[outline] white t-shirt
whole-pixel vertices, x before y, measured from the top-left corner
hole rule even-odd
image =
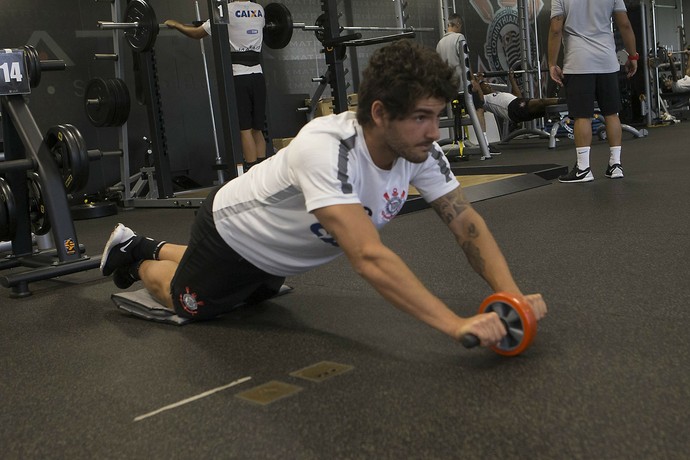
[[[563,67],[563,74],[613,73],[621,70],[616,54],[614,35],[611,28],[611,19],[614,12],[618,11],[623,12],[627,11],[623,0],[552,0],[551,9],[551,18],[558,16],[564,16],[563,33],[564,56]]]
[[[506,120],[510,119],[508,112],[508,105],[514,100],[518,98],[514,95],[506,92],[495,92],[484,96],[484,109]]]
[[[454,69],[459,81],[459,91],[464,91],[462,85],[463,77],[460,64],[460,57],[458,51],[458,42],[465,39],[464,35],[456,32],[446,32],[436,46],[436,50],[443,60],[446,61],[449,66]]]
[[[686,75],[684,77],[678,80],[672,84],[672,91],[675,92],[690,92],[690,76]]]
[[[353,112],[347,111],[340,114],[316,118],[304,127],[287,147],[252,168],[246,173],[224,185],[218,192],[213,202],[213,214],[216,227],[223,240],[245,259],[266,272],[279,276],[295,275],[326,263],[341,255],[342,251],[313,215],[312,210],[332,205],[345,204],[361,204],[376,228],[380,229],[397,215],[407,198],[410,183],[416,187],[426,201],[430,202],[450,192],[459,186],[446,158],[438,145],[434,144],[425,163],[414,164],[401,158],[396,160],[391,170],[382,170],[373,163],[362,132]]]
[[[228,3],[228,16],[229,39],[232,52],[254,51],[260,53],[262,48],[263,34],[263,29],[265,25],[265,15],[263,7],[256,3],[249,1],[236,1]],[[240,64],[232,64],[233,76],[244,75],[254,73],[262,73],[261,65],[248,66]],[[210,19],[201,24],[203,28],[210,36],[211,32]]]

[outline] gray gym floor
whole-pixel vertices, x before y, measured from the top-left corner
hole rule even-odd
[[[32,297],[12,300],[7,289],[0,289],[0,450],[4,459],[49,458],[190,458],[293,459],[365,458],[685,459],[689,450],[690,402],[689,320],[690,212],[688,197],[690,123],[651,129],[649,138],[633,140],[626,134],[622,150],[626,179],[613,181],[603,177],[609,150],[597,139],[591,156],[596,181],[586,184],[553,184],[475,203],[496,236],[524,292],[542,292],[550,308],[532,347],[521,356],[506,359],[486,350],[469,350],[391,307],[350,270],[345,258],[311,273],[288,279],[295,292],[212,321],[180,327],[142,321],[117,311],[109,299],[116,287],[95,270],[31,284]],[[429,288],[462,315],[472,314],[490,290],[472,271],[439,218],[429,209],[401,216],[381,233],[385,243],[399,253]],[[78,237],[90,255],[98,255],[112,227],[120,220],[140,233],[185,243],[194,212],[190,209],[137,209],[111,217],[77,222]],[[547,140],[513,140],[491,164],[553,163],[571,166],[575,158],[573,143],[565,138],[555,150],[547,150]],[[238,393],[274,381],[300,386],[302,391],[264,406],[238,398]],[[324,360],[354,366],[351,370],[318,383],[289,375]],[[161,412],[153,412],[193,397],[197,399]],[[240,381],[233,386],[202,397],[204,393]],[[465,165],[487,165],[476,157]]]

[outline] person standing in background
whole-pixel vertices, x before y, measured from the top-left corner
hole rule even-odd
[[[266,84],[260,60],[265,22],[264,10],[262,6],[249,0],[236,0],[228,3],[228,18],[229,38],[231,49],[232,69],[234,78],[237,110],[239,118],[241,142],[246,170],[266,157],[266,143],[263,132],[266,114]],[[174,29],[191,38],[201,39],[211,34],[211,27],[209,19],[197,27],[185,25],[175,20],[169,19],[164,22],[168,27]]]
[[[635,36],[628,18],[624,0],[552,0],[550,29],[548,39],[548,62],[550,77],[558,84],[565,87],[569,116],[574,119],[574,137],[577,155],[577,162],[570,172],[559,177],[559,181],[565,183],[589,182],[595,179],[590,167],[590,151],[592,139],[591,121],[596,101],[605,120],[606,130],[610,151],[609,164],[604,176],[612,179],[624,177],[621,162],[622,126],[618,115],[621,106],[618,82],[618,73],[620,69],[616,53],[614,36],[611,25],[612,17],[622,38],[628,57],[625,67],[628,79],[636,73],[638,56]],[[562,41],[564,51],[563,70],[557,64]]]
[[[459,81],[462,81],[460,62],[460,57],[458,51],[458,43],[460,39],[466,39],[462,33],[462,18],[457,14],[454,13],[448,16],[447,31],[437,44],[436,51],[449,66],[454,69],[458,77]],[[480,96],[481,95],[472,89],[473,102],[482,132],[489,148],[489,154],[494,155],[498,155],[502,153],[489,143],[486,131],[486,127],[485,114],[483,106],[483,101]],[[464,92],[467,88],[458,88],[459,92]]]

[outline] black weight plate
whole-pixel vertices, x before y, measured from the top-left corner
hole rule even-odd
[[[265,13],[264,42],[269,48],[276,49],[280,49],[284,48],[290,43],[293,33],[293,23],[291,14],[289,10],[284,4],[278,3],[271,3],[265,6]]]
[[[37,235],[44,235],[48,233],[51,227],[47,213],[39,175],[35,172],[31,172],[27,176],[29,211],[32,232]]]
[[[140,25],[135,28],[128,29],[125,33],[125,38],[134,51],[139,52],[143,52],[151,50],[155,43],[159,30],[158,22],[153,8],[144,0],[131,0],[127,5],[124,16],[124,22],[129,23],[136,22]]]
[[[82,220],[105,217],[115,215],[118,213],[118,208],[116,203],[112,202],[99,202],[95,203],[87,203],[72,205],[70,209],[73,220]]]
[[[121,126],[129,115],[129,95],[125,87],[123,92],[123,86],[120,84],[121,80],[116,78],[107,80],[107,84],[110,92],[114,95],[115,102],[115,111],[110,126]],[[123,122],[123,114],[126,113],[126,115]]]
[[[67,128],[62,125],[57,125],[50,128],[45,137],[45,141],[59,168],[65,189],[68,193],[78,190],[79,180],[78,175],[83,168],[80,157],[77,152],[79,149],[77,142]]]
[[[74,126],[70,124],[66,124],[61,126],[63,126],[71,137],[74,143],[75,149],[70,151],[70,157],[73,164],[78,164],[79,168],[73,168],[74,182],[75,191],[84,188],[88,183],[90,168],[90,160],[88,155],[88,151],[85,140],[78,129]]]
[[[112,126],[112,121],[114,118],[116,109],[114,97],[110,90],[106,80],[99,78],[94,78],[87,83],[84,99],[86,114],[92,124],[97,127],[101,127]]]
[[[37,50],[33,46],[29,45],[25,45],[24,48],[25,64],[28,76],[29,76],[30,85],[32,88],[38,86],[40,82],[41,76],[40,58]]]
[[[71,132],[79,147],[79,155],[81,164],[85,165],[89,164],[90,160],[86,143],[81,133],[74,125],[68,124],[63,124],[64,127]]]
[[[112,79],[107,79],[106,82],[109,94],[111,94],[113,98],[114,104],[113,103],[114,108],[112,117],[109,121],[109,126],[115,126],[115,122],[118,115],[118,111],[120,110],[121,98],[118,92],[119,89]]]
[[[315,26],[321,28],[315,31],[315,36],[319,42],[323,43],[326,37],[326,32],[327,22],[326,17],[324,13],[320,14],[315,21]]]
[[[13,240],[16,234],[17,223],[16,218],[16,210],[14,196],[9,185],[4,178],[0,177],[0,241],[9,241]]]
[[[128,88],[124,80],[115,77],[113,80],[117,89],[119,101],[118,107],[113,122],[113,126],[122,126],[128,119],[131,107],[131,101]]]

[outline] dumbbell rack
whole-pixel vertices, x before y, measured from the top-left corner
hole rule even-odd
[[[0,99],[4,145],[4,161],[0,162],[0,170],[9,186],[13,199],[8,208],[14,215],[15,228],[12,239],[12,254],[0,261],[0,271],[21,267],[28,268],[0,276],[0,284],[12,289],[11,297],[24,297],[30,295],[27,283],[96,268],[100,265],[100,257],[90,258],[83,253],[83,248],[79,245],[63,180],[55,160],[22,94],[0,95]],[[27,174],[29,170],[37,171],[47,214],[50,218],[52,235],[56,248],[48,250],[34,250],[28,197]]]

